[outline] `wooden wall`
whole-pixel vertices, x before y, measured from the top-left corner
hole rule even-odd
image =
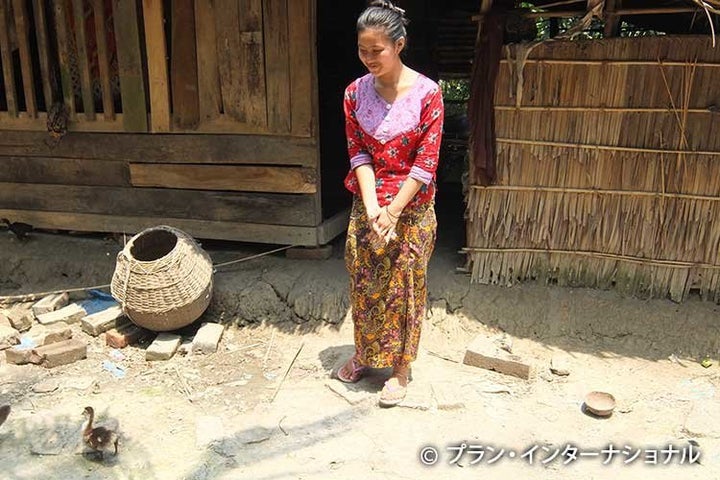
[[[323,241],[320,183],[315,38],[315,0],[85,0],[35,1],[0,0],[0,49],[3,71],[0,105],[0,216],[41,227],[90,231],[134,232],[146,227],[166,222],[202,238],[313,245]],[[46,131],[49,108],[61,102],[68,110],[67,135],[56,141]]]

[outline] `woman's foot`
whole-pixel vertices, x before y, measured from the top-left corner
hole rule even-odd
[[[405,398],[407,390],[407,386],[411,377],[411,375],[409,367],[400,368],[396,367],[391,376],[385,383],[380,395],[379,404],[382,407],[389,407],[397,405]]]
[[[341,381],[345,383],[356,383],[362,378],[365,373],[366,367],[362,365],[358,362],[357,358],[354,354],[336,373],[336,377]]]

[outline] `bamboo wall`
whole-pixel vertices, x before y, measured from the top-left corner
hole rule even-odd
[[[38,228],[90,231],[132,232],[165,222],[202,238],[311,245],[326,242],[343,229],[338,218],[329,231],[321,210],[316,51],[316,0],[32,0],[0,0],[0,61],[3,73],[0,85],[0,217],[31,223]],[[47,132],[48,111],[59,104],[68,108],[67,135],[55,140]]]
[[[710,37],[651,37],[580,42],[549,42],[532,49],[526,62],[503,61],[496,86],[497,186],[470,186],[467,210],[467,251],[473,282],[507,284],[528,279],[539,279],[563,285],[614,288],[636,295],[666,297],[681,302],[691,290],[720,303],[720,88],[720,49],[712,47]]]

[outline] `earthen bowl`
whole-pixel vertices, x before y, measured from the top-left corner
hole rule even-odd
[[[611,415],[616,405],[616,401],[613,395],[609,393],[598,391],[594,391],[587,394],[585,398],[585,410],[590,413],[602,417],[606,417]]]

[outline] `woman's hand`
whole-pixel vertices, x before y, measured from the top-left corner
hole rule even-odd
[[[387,207],[383,207],[372,225],[374,231],[386,244],[398,236],[395,231],[396,225],[399,217],[394,216],[393,214],[389,212]]]
[[[366,206],[366,213],[368,218],[368,222],[372,225],[381,213],[381,209],[377,202],[372,205]]]

